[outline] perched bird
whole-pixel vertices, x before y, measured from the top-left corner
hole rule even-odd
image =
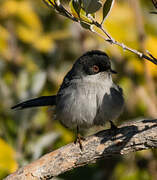
[[[11,108],[14,109],[22,109],[40,106],[55,106],[56,119],[60,121],[64,126],[68,128],[77,130],[77,139],[82,149],[81,138],[79,133],[80,129],[84,129],[89,128],[96,125],[104,125],[108,120],[111,124],[111,128],[115,127],[111,121],[119,117],[123,109],[124,101],[122,90],[119,86],[113,83],[111,74],[116,72],[111,69],[111,65],[110,60],[107,54],[101,51],[97,50],[93,50],[88,52],[84,54],[76,60],[70,71],[66,74],[58,92],[57,95],[48,96],[44,96],[37,98],[25,101],[16,105]]]

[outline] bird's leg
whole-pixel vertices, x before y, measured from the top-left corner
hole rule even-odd
[[[82,140],[84,140],[86,139],[82,136],[81,135],[79,132],[79,127],[77,126],[76,138],[74,142],[76,144],[78,141],[81,151],[82,149],[83,151]]]
[[[116,140],[115,139],[117,132],[118,127],[110,120],[111,129],[110,127],[110,129],[113,133],[113,135],[112,140]]]
[[[110,129],[115,131],[116,130],[118,129],[116,125],[110,120],[111,129],[110,127]]]

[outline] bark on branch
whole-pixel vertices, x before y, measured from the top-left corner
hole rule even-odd
[[[33,180],[37,179],[44,180],[52,179],[50,178],[58,175],[77,167],[83,166],[90,163],[95,163],[97,159],[102,159],[107,156],[120,155],[128,154],[128,153],[157,147],[157,119],[153,120],[143,120],[134,122],[130,122],[123,125],[119,126],[116,132],[110,129],[99,132],[96,134],[88,137],[82,142],[83,148],[82,152],[78,144],[71,143],[52,152],[45,155],[39,159],[21,168],[14,173],[5,178],[5,180]]]

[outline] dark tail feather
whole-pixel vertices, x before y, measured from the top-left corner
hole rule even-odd
[[[22,109],[34,107],[43,106],[49,106],[56,105],[56,96],[41,96],[41,97],[33,99],[28,100],[18,104],[10,108],[13,109]]]

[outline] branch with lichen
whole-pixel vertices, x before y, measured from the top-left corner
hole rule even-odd
[[[5,180],[27,180],[25,179],[34,180],[47,180],[54,177],[78,167],[87,165],[88,164],[94,163],[98,160],[103,159],[106,157],[118,155],[123,155],[128,154],[132,152],[154,148],[157,148],[157,119],[153,120],[144,120],[133,122],[128,122],[123,125],[119,126],[115,132],[111,129],[101,131],[94,135],[88,137],[82,142],[83,148],[81,151],[79,144],[71,143],[67,145],[45,155],[39,159],[21,168],[14,173],[5,178]]]

